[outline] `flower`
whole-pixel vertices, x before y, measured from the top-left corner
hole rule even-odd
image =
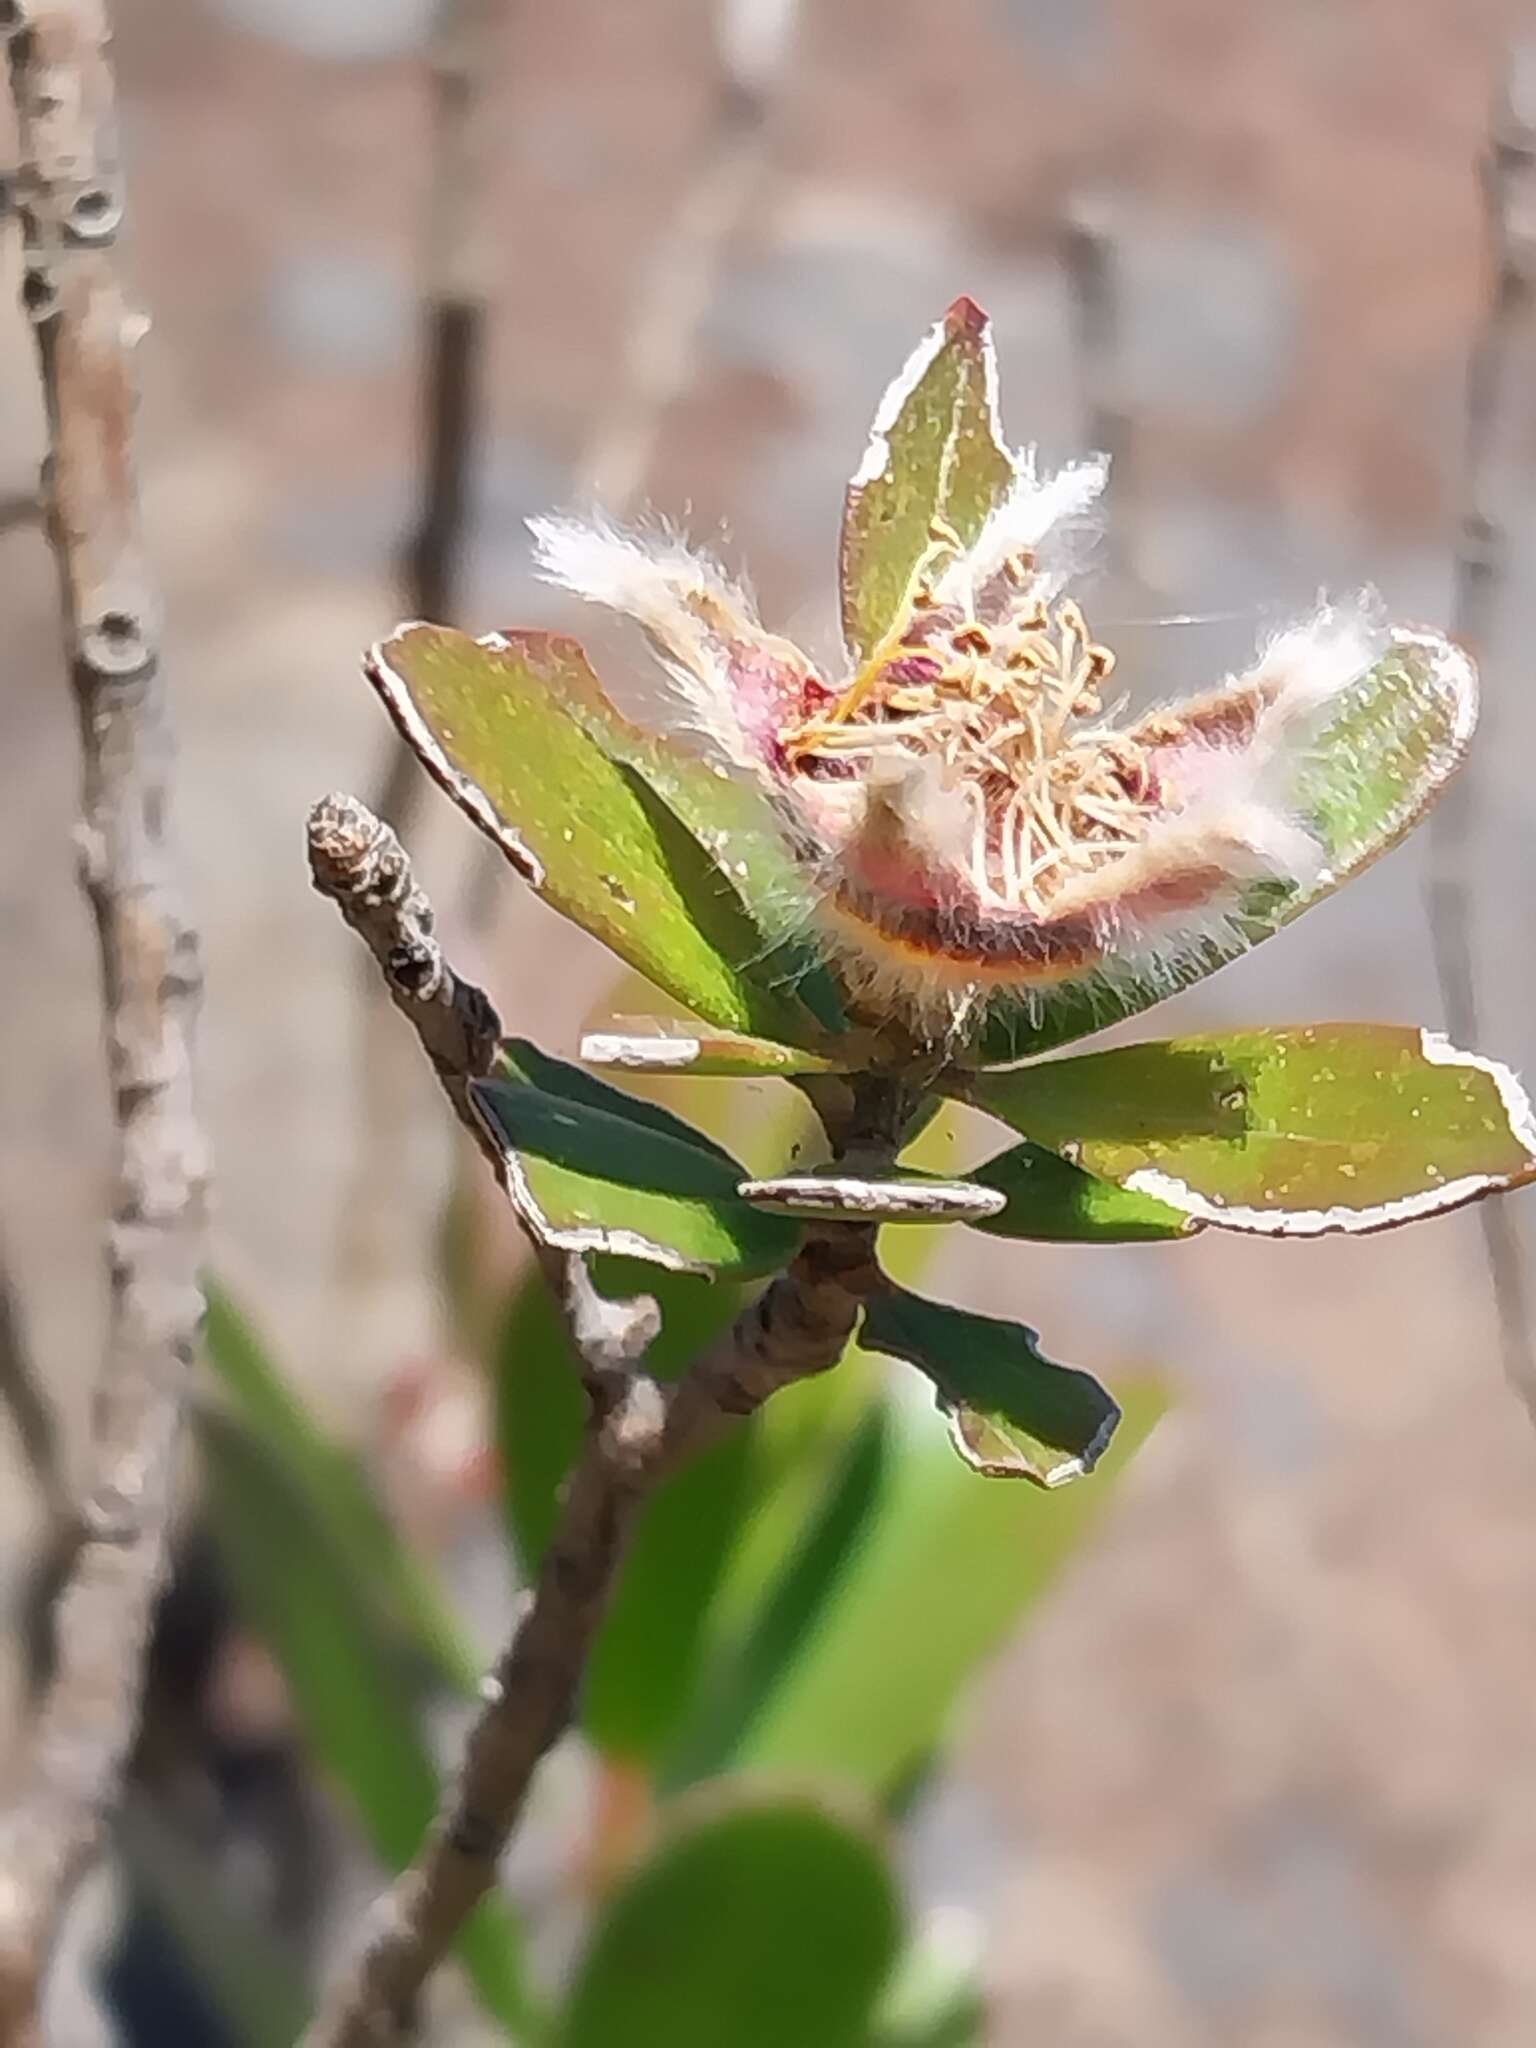
[[[924,341],[888,393],[847,503],[844,578],[885,589],[883,610],[845,589],[847,668],[828,677],[797,647],[765,630],[745,588],[673,534],[556,517],[530,521],[545,578],[638,621],[672,678],[686,723],[769,796],[797,859],[814,877],[818,916],[860,1013],[952,1039],[1000,996],[1032,1000],[1067,983],[1174,988],[1243,946],[1256,890],[1310,901],[1337,880],[1338,852],[1316,800],[1318,744],[1365,680],[1394,659],[1432,709],[1438,735],[1432,773],[1414,793],[1413,816],[1459,758],[1475,722],[1475,674],[1467,658],[1438,635],[1391,629],[1371,593],[1328,606],[1271,640],[1252,669],[1195,698],[1124,723],[1103,697],[1116,657],[1091,631],[1071,576],[1108,474],[1102,457],[1042,475],[1032,450],[1008,451],[998,431],[991,338],[979,309],[962,298]],[[887,517],[923,453],[927,387],[955,365],[975,367],[976,395],[956,378],[922,527]],[[1383,820],[1382,846],[1412,819]]]
[[[369,655],[369,673],[422,761],[543,894],[708,1023],[821,1053],[850,1021],[897,1059],[924,1047],[971,1066],[1016,1061],[1130,1016],[1248,950],[1396,842],[1422,814],[1461,758],[1476,719],[1476,676],[1466,656],[1435,632],[1391,627],[1369,592],[1330,605],[1271,639],[1247,673],[1131,720],[1105,696],[1116,666],[1075,589],[1108,472],[1098,456],[1049,474],[1001,438],[991,337],[980,309],[961,298],[921,344],[887,393],[845,503],[840,562],[845,660],[832,672],[764,626],[744,585],[669,529],[559,516],[530,521],[544,577],[638,622],[673,682],[679,732],[641,732],[618,714],[573,639],[525,629],[472,640],[439,627],[404,627]]]
[[[586,1073],[510,1044],[475,1099],[526,1222],[541,1242],[739,1277],[775,1268],[801,1221],[949,1219],[998,1237],[1081,1243],[1174,1241],[1209,1226],[1287,1236],[1381,1229],[1536,1178],[1536,1116],[1513,1073],[1416,1028],[1340,1023],[1234,1032],[1036,1058],[1136,1013],[1265,939],[1392,845],[1422,815],[1462,756],[1476,716],[1473,666],[1438,633],[1391,627],[1370,594],[1326,606],[1268,642],[1251,669],[1185,701],[1128,720],[1105,697],[1116,667],[1073,588],[1107,470],[1094,458],[1050,475],[1001,440],[987,323],[961,299],[891,386],[846,499],[840,562],[845,659],[831,671],[764,627],[743,585],[670,531],[559,517],[532,522],[544,575],[639,622],[674,683],[679,731],[639,727],[618,712],[574,638],[533,628],[472,637],[441,625],[404,625],[368,654],[367,673],[422,763],[548,903],[612,949],[683,1015],[583,1041],[589,1068],[798,1080],[835,1129],[881,1091],[919,1126],[942,1098],[968,1103],[1012,1130],[1015,1142],[959,1183],[876,1163],[753,1177],[696,1130]]]

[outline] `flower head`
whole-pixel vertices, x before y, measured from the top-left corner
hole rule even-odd
[[[1077,582],[1108,472],[1100,457],[1049,474],[1001,439],[988,323],[962,298],[917,349],[881,404],[867,453],[848,490],[840,552],[845,659],[830,670],[764,626],[745,586],[670,530],[552,516],[530,522],[544,577],[638,622],[672,680],[681,733],[641,733],[618,716],[574,641],[530,631],[489,636],[466,668],[435,629],[405,628],[371,657],[370,673],[426,764],[544,892],[709,1022],[805,1045],[816,1035],[804,1012],[986,1064],[1042,1050],[1142,1009],[1265,937],[1394,842],[1421,815],[1461,756],[1475,720],[1475,674],[1464,655],[1435,633],[1391,628],[1369,593],[1327,606],[1269,641],[1250,670],[1184,702],[1128,718],[1109,692],[1120,681],[1112,648],[1092,630]],[[575,857],[591,820],[593,860],[617,843],[609,803],[640,808],[624,827],[633,860],[643,839],[648,893]],[[569,822],[555,839],[550,779],[534,762],[556,737],[553,710],[566,720],[556,751],[570,753]]]
[[[1367,677],[1395,657],[1436,712],[1434,787],[1466,744],[1475,714],[1474,672],[1463,656],[1435,635],[1391,631],[1370,594],[1331,606],[1272,640],[1252,669],[1193,700],[1126,721],[1105,698],[1116,656],[1092,631],[1070,576],[1108,472],[1098,457],[1043,476],[1031,451],[1009,452],[997,433],[991,344],[982,315],[962,299],[916,352],[882,406],[868,455],[850,489],[843,542],[847,667],[828,677],[792,644],[765,631],[744,588],[674,537],[558,518],[532,521],[539,562],[548,579],[638,619],[673,679],[688,721],[771,798],[799,862],[814,875],[818,920],[862,1012],[901,1015],[920,1033],[953,1035],[1002,996],[1040,1013],[1042,992],[1068,984],[1175,986],[1247,942],[1242,925],[1258,888],[1308,900],[1331,882],[1340,850],[1315,802],[1318,742]]]

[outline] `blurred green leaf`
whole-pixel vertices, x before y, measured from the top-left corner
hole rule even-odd
[[[284,1677],[308,1743],[327,1772],[344,1787],[380,1862],[397,1871],[411,1860],[438,1805],[438,1782],[397,1657],[380,1630],[367,1582],[310,1493],[245,1425],[205,1404],[194,1411],[207,1477],[207,1512],[242,1609],[268,1645]],[[485,2008],[516,2036],[532,2012],[519,1928],[505,1899],[485,1900],[459,1940],[459,1952]]]
[[[847,2048],[862,2038],[899,1946],[902,1911],[884,1855],[871,1835],[808,1798],[743,1793],[683,1824],[613,1893],[579,1964],[557,2040],[561,2048],[771,2048]]]
[[[638,1099],[521,1041],[510,1041],[503,1047],[496,1078],[471,1084],[471,1101],[507,1160],[511,1196],[525,1222],[543,1242],[570,1250],[609,1253],[653,1261],[673,1270],[741,1277],[775,1271],[791,1257],[799,1233],[791,1222],[755,1211],[737,1193],[743,1170],[720,1147],[659,1105]]]
[[[627,1762],[652,1763],[676,1734],[701,1680],[711,1602],[753,1496],[756,1428],[749,1423],[667,1479],[643,1508],[590,1662],[583,1691],[583,1726],[604,1754]],[[541,1284],[532,1276],[511,1304],[496,1369],[497,1433],[502,1452],[509,1528],[525,1572],[533,1573],[554,1530],[559,1488],[579,1451],[585,1407],[563,1329]],[[610,1292],[624,1291],[635,1276],[658,1297],[664,1322],[648,1360],[650,1370],[669,1378],[730,1323],[742,1303],[741,1291],[653,1273],[636,1276],[611,1270],[602,1277]]]
[[[1319,876],[1309,885],[1254,884],[1228,936],[1154,959],[1139,973],[1122,960],[1055,986],[993,1003],[982,1039],[979,1058],[991,1064],[1024,1059],[1133,1016],[1235,959],[1285,925],[1396,844],[1423,814],[1460,760],[1470,732],[1475,698],[1473,671],[1461,652],[1434,635],[1398,631],[1386,656],[1339,697],[1334,714],[1320,732],[1295,750],[1289,809],[1316,833],[1325,857]]]
[[[865,2048],[985,2048],[986,2000],[976,1975],[979,1929],[974,1944],[965,1931],[956,1942],[952,1911],[939,1913],[908,1945],[884,1993]]]
[[[310,2001],[296,1954],[251,1914],[249,1903],[230,1899],[221,1872],[140,1793],[129,1795],[113,1826],[118,1852],[150,1908],[232,2038],[242,2048],[291,2048],[308,2017]]]
[[[863,1346],[910,1363],[932,1380],[959,1454],[977,1471],[992,1477],[1023,1477],[1050,1489],[1091,1472],[1111,1440],[1121,1415],[1117,1404],[1091,1374],[1047,1360],[1039,1350],[1037,1333],[1025,1326],[930,1301],[890,1285],[870,1300],[861,1335]]]
[[[502,1510],[524,1575],[531,1576],[553,1535],[558,1518],[560,1487],[578,1456],[587,1406],[561,1318],[549,1290],[536,1271],[529,1271],[513,1291],[491,1362],[495,1403],[495,1432],[503,1483]]]
[[[1536,1128],[1528,1101],[1512,1073],[1415,1028],[1336,1023],[1140,1044],[976,1078],[970,1098],[1046,1146],[1066,1150],[1093,1173],[1213,1225],[1287,1235],[1371,1230],[1447,1208],[1536,1176]]]
[[[723,1771],[793,1663],[803,1642],[833,1592],[879,1498],[888,1453],[890,1424],[885,1402],[870,1402],[814,1503],[814,1509],[783,1548],[780,1569],[736,1641],[719,1645],[694,1725],[682,1733],[669,1757],[667,1777],[671,1785],[682,1785]]]
[[[839,1775],[879,1796],[897,1791],[938,1743],[960,1692],[1081,1545],[1113,1495],[1113,1480],[1165,1406],[1160,1390],[1144,1380],[1124,1390],[1124,1420],[1093,1484],[1054,1492],[989,1484],[955,1459],[940,1417],[899,1402],[893,1410],[893,1434],[878,1499],[856,1552],[801,1646],[799,1656],[731,1759],[733,1767]]]
[[[809,1528],[823,1516],[828,1489],[839,1485],[849,1450],[876,1398],[884,1367],[850,1348],[835,1370],[783,1388],[753,1419],[757,1445],[754,1497],[727,1565],[712,1617],[711,1672],[728,1670],[801,1545]]]
[[[588,1669],[583,1698],[583,1723],[594,1743],[610,1757],[654,1765],[688,1714],[702,1679],[711,1605],[755,1494],[758,1431],[749,1421],[673,1474],[656,1490],[640,1517]],[[744,1291],[664,1276],[654,1291],[664,1313],[662,1331],[649,1353],[648,1367],[662,1379],[674,1378],[733,1321],[745,1301]]]
[[[1137,1193],[1087,1171],[1049,1149],[1026,1141],[1009,1149],[972,1170],[969,1178],[1004,1195],[1007,1204],[1000,1213],[979,1220],[972,1226],[991,1236],[1053,1242],[1121,1243],[1176,1240],[1193,1234],[1200,1226],[1185,1213],[1149,1195]]]
[[[398,726],[433,776],[547,900],[688,1008],[717,1025],[792,1043],[816,1043],[822,1027],[789,985],[805,963],[784,964],[785,932],[802,889],[766,802],[744,780],[716,774],[705,760],[631,726],[608,702],[577,641],[531,631],[479,641],[447,628],[411,624],[373,650],[368,671]],[[750,910],[737,883],[758,892]]]
[[[427,1561],[405,1544],[380,1504],[358,1456],[325,1434],[315,1423],[247,1319],[217,1281],[209,1281],[204,1336],[205,1354],[239,1419],[252,1432],[327,1533],[370,1607],[386,1618],[443,1684],[467,1697],[474,1697],[483,1663]]]
[[[1015,478],[1014,460],[999,438],[989,324],[975,302],[961,297],[910,361],[883,399],[864,461],[846,496],[841,543],[842,616],[845,640],[856,659],[867,658],[895,623],[914,574],[930,542],[933,521],[944,521],[968,547]]]

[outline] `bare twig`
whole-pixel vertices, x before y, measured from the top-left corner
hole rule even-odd
[[[572,466],[574,497],[599,503],[609,517],[621,518],[640,498],[669,413],[697,376],[700,330],[715,293],[719,272],[770,167],[771,117],[793,47],[800,0],[720,0],[715,13],[720,78],[713,119],[700,145],[692,177],[651,254],[623,329],[624,342],[608,402]],[[492,918],[504,872],[504,858],[489,841],[475,849],[465,901],[465,923],[473,932],[484,932]]]
[[[196,1350],[207,1156],[193,1101],[192,1035],[200,988],[197,940],[180,903],[169,840],[172,746],[156,656],[157,604],[142,549],[131,456],[135,394],[129,352],[141,325],[125,306],[110,254],[122,208],[102,0],[10,0],[9,63],[22,155],[15,196],[26,239],[24,301],[35,325],[51,440],[47,504],[85,760],[80,865],[101,948],[109,1074],[119,1149],[109,1246],[110,1306],[107,1351],[95,1401],[91,1485],[81,1512],[79,1545],[56,1610],[57,1668],[38,1714],[28,1780],[19,1801],[0,1819],[0,2039],[24,2042],[34,2034],[37,1995],[61,1913],[98,1846],[133,1736],[151,1607],[165,1572],[173,1464],[185,1375]]]
[[[396,833],[353,796],[333,794],[314,806],[307,828],[311,871],[316,889],[336,903],[348,925],[364,940],[382,972],[384,987],[397,1008],[412,1025],[458,1117],[505,1186],[503,1159],[470,1107],[468,1082],[489,1075],[502,1034],[501,1020],[485,991],[453,973],[434,935],[434,916]],[[653,1302],[612,1303],[594,1293],[583,1264],[531,1238],[534,1254],[568,1321],[576,1352],[643,1351],[655,1329]]]
[[[36,492],[12,492],[0,497],[0,534],[19,528],[32,526],[40,523],[42,516],[41,502]]]
[[[0,1262],[0,1403],[8,1410],[29,1471],[35,1481],[50,1524],[56,1529],[73,1520],[73,1506],[53,1406],[39,1381],[23,1325],[21,1310],[8,1270]]]
[[[1089,446],[1112,457],[1112,476],[1118,479],[1126,462],[1129,422],[1120,387],[1120,315],[1114,207],[1107,194],[1097,190],[1075,191],[1064,208],[1060,231],[1060,246],[1072,307],[1079,396]]]
[[[306,2040],[309,2048],[353,2048],[398,2041],[408,2026],[419,1990],[495,1877],[497,1864],[522,1808],[535,1766],[571,1721],[583,1671],[637,1512],[656,1483],[783,1386],[835,1365],[878,1278],[869,1225],[830,1225],[811,1232],[793,1263],[681,1379],[664,1385],[635,1370],[655,1323],[595,1294],[578,1259],[554,1255],[589,1402],[586,1437],[524,1617],[495,1671],[451,1801],[413,1865],[380,1901]],[[501,1160],[468,1109],[467,1082],[487,1070],[499,1027],[485,996],[453,975],[431,933],[431,915],[396,839],[353,799],[332,796],[316,809],[309,826],[312,874],[375,954],[398,1008],[412,1021],[448,1096],[500,1173]],[[896,1097],[890,1090],[867,1095],[849,1145],[891,1140]]]
[[[1510,422],[1528,384],[1532,313],[1536,308],[1536,43],[1511,50],[1494,115],[1482,183],[1492,268],[1491,289],[1468,367],[1461,517],[1455,567],[1453,633],[1481,665],[1486,660],[1504,569],[1507,542],[1498,499],[1499,464],[1513,439]],[[1448,1029],[1459,1045],[1476,1045],[1480,1034],[1474,957],[1476,893],[1472,823],[1476,805],[1475,752],[1431,817],[1428,911],[1433,949]],[[1479,1204],[1479,1217],[1507,1376],[1536,1421],[1536,1372],[1523,1271],[1513,1216],[1504,1204]]]
[[[433,145],[425,247],[421,401],[422,493],[417,525],[404,556],[407,616],[439,622],[451,617],[468,516],[473,428],[478,407],[485,315],[493,278],[483,162],[490,109],[488,89],[495,76],[497,32],[504,22],[509,0],[438,0],[431,55],[434,96]],[[392,734],[389,760],[374,809],[404,831],[421,787],[421,774],[408,747]]]

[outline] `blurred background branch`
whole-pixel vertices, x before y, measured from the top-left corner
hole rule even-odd
[[[1520,418],[1528,395],[1536,302],[1536,40],[1513,43],[1499,77],[1481,180],[1489,274],[1486,298],[1468,364],[1459,520],[1453,579],[1452,632],[1478,663],[1485,692],[1499,671],[1495,638],[1508,570],[1507,477],[1511,454],[1521,441]],[[1458,1045],[1477,1044],[1482,1025],[1475,958],[1478,928],[1486,911],[1475,883],[1481,752],[1475,748],[1430,820],[1429,914],[1435,961],[1448,1032]],[[1479,1222],[1506,1374],[1536,1422],[1536,1352],[1517,1221],[1502,1204],[1479,1205]]]
[[[29,1472],[35,1482],[48,1522],[55,1529],[62,1529],[72,1516],[73,1504],[67,1479],[56,1414],[39,1378],[24,1329],[21,1306],[8,1268],[0,1261],[0,1399],[10,1415]]]
[[[571,469],[571,502],[600,505],[608,517],[620,521],[637,510],[671,409],[697,375],[701,327],[718,287],[722,268],[763,187],[772,162],[774,112],[792,65],[802,0],[716,0],[712,10],[716,63],[712,118],[697,147],[696,162],[676,207],[652,245],[637,292],[625,318],[611,391]],[[464,906],[465,926],[482,939],[492,926],[505,864],[493,844],[474,848]]]
[[[403,586],[407,618],[440,621],[452,619],[472,505],[474,452],[480,416],[485,333],[498,253],[488,214],[486,157],[499,107],[504,35],[513,0],[437,0],[429,59],[433,96],[428,202],[422,264],[421,373],[418,387],[421,494],[416,526],[405,550]],[[410,751],[392,733],[387,765],[373,808],[406,837],[423,782]]]
[[[8,52],[21,152],[15,195],[25,234],[23,297],[36,337],[50,437],[46,500],[84,758],[79,870],[99,942],[117,1162],[108,1242],[109,1336],[94,1405],[89,1487],[80,1511],[78,1544],[54,1610],[53,1674],[39,1709],[22,1787],[0,1821],[0,2030],[9,2041],[32,2039],[47,1959],[72,1892],[92,1860],[117,1797],[138,1716],[142,1657],[167,1560],[176,1438],[200,1318],[206,1149],[193,1102],[192,1034],[201,989],[197,937],[182,904],[171,841],[171,736],[158,663],[158,603],[143,550],[132,458],[136,394],[129,355],[143,324],[124,302],[111,253],[123,211],[106,15],[94,0],[35,0],[10,25]]]

